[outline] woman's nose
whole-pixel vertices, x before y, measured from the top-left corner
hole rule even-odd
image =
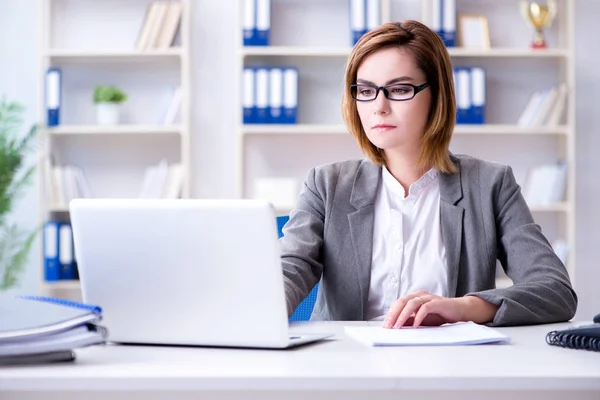
[[[375,114],[384,114],[389,113],[389,108],[390,106],[389,101],[386,97],[383,89],[382,89],[378,91],[377,96],[372,102],[374,115]]]

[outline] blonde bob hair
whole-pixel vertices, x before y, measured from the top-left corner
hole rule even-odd
[[[347,127],[357,140],[361,149],[371,161],[379,165],[386,165],[385,154],[370,142],[361,124],[356,104],[351,95],[350,86],[356,83],[358,69],[366,57],[379,50],[391,47],[400,47],[408,51],[414,56],[417,67],[423,71],[432,93],[427,125],[423,137],[421,153],[418,159],[419,167],[423,169],[433,167],[443,173],[452,173],[457,170],[450,158],[449,146],[456,119],[456,107],[453,82],[453,73],[451,59],[441,38],[432,30],[420,22],[409,20],[404,22],[386,23],[365,34],[354,47],[349,57],[345,73],[345,85],[342,102],[342,116]]]

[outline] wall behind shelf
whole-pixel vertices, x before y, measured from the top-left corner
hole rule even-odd
[[[58,165],[76,165],[82,168],[93,195],[99,197],[137,197],[141,190],[145,169],[149,166],[158,165],[161,159],[165,159],[169,165],[180,162],[180,137],[173,135],[126,135],[96,134],[98,135],[66,135],[52,138],[55,150],[53,155]]]
[[[128,95],[128,99],[121,106],[121,120],[123,124],[154,124],[161,123],[172,99],[174,88],[180,85],[179,72],[179,63],[163,62],[158,61],[151,64],[147,62],[134,62],[125,64],[118,62],[94,63],[55,63],[63,71],[63,118],[62,125],[95,125],[96,117],[96,110],[93,101],[94,89],[96,85],[114,85],[122,90]]]
[[[56,21],[52,30],[53,41],[50,46],[57,48],[74,50],[79,49],[88,49],[90,41],[96,44],[94,50],[125,50],[130,49],[130,44],[135,43],[139,30],[143,23],[147,6],[152,0],[123,1],[119,0],[102,0],[102,6],[98,7],[95,1],[63,0],[52,0],[54,4],[53,20]],[[102,23],[103,19],[90,20],[85,24],[81,24],[82,16],[86,18],[93,13],[100,13],[100,17],[105,17],[102,13],[110,15],[110,25]]]
[[[192,103],[192,145],[195,197],[226,197],[235,194],[236,121],[237,109],[233,97],[219,95],[237,90],[230,85],[236,70],[237,57],[234,47],[239,34],[235,24],[237,12],[235,1],[219,2],[208,0],[195,0],[192,27]],[[596,204],[600,194],[597,176],[600,169],[600,158],[597,154],[600,147],[600,116],[598,112],[600,81],[596,66],[600,64],[600,54],[592,50],[597,48],[596,38],[588,32],[595,32],[595,19],[600,13],[600,3],[596,0],[576,0],[576,7],[577,151],[577,251],[578,270],[576,278],[580,297],[579,318],[589,319],[595,313],[599,313],[600,295],[596,283],[600,281],[599,252],[598,248],[600,217]],[[4,92],[27,106],[26,124],[34,123],[36,99],[37,28],[38,12],[36,0],[0,2],[0,92]],[[33,228],[37,223],[38,197],[36,185],[32,185],[31,189],[19,203],[12,216],[26,228]],[[529,36],[530,32],[516,16],[510,30],[491,25],[501,33],[492,33],[509,44],[522,34]],[[39,258],[33,251],[29,261],[29,268],[20,291],[29,292],[37,290]],[[392,16],[418,16],[420,11],[417,0],[403,0],[411,4],[405,8],[395,5],[401,0],[391,0],[393,5]],[[551,146],[554,139],[543,139],[544,146]],[[502,115],[515,116],[517,105],[514,109]],[[493,6],[493,1],[485,0],[486,7]],[[137,34],[137,27],[131,28],[133,37]],[[332,4],[335,0],[326,0],[324,4]],[[292,4],[300,4],[301,0],[294,0]],[[342,39],[332,38],[333,44]],[[16,35],[19,40],[8,40]]]

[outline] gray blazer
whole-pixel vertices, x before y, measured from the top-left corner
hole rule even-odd
[[[510,167],[465,156],[450,155],[458,170],[457,174],[440,174],[440,195],[441,229],[447,256],[448,297],[474,295],[500,306],[491,325],[500,326],[546,323],[570,320],[576,311],[577,297],[571,285],[567,271],[534,221]],[[381,167],[366,160],[353,160],[317,167],[310,171],[301,191],[296,208],[292,211],[281,240],[283,269],[288,311],[290,315],[320,279],[321,283],[311,320],[364,320],[370,282],[375,197],[381,180]],[[496,263],[498,259],[515,285],[508,288],[495,288]]]

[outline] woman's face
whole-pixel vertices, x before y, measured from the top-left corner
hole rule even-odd
[[[426,128],[431,99],[431,89],[427,87],[410,100],[402,101],[389,100],[385,96],[383,90],[379,91],[375,100],[362,102],[357,101],[357,108],[363,128],[370,142],[387,153],[391,150],[399,151],[403,153],[420,151],[422,136]],[[384,86],[396,84],[411,84],[417,86],[427,83],[424,72],[417,67],[413,55],[402,48],[387,48],[378,51],[365,58],[357,71],[357,84],[368,84],[378,86]],[[397,86],[388,87],[390,97],[404,98],[411,93],[406,91],[407,87]],[[375,90],[367,87],[359,87],[357,95],[365,98],[374,95]]]

